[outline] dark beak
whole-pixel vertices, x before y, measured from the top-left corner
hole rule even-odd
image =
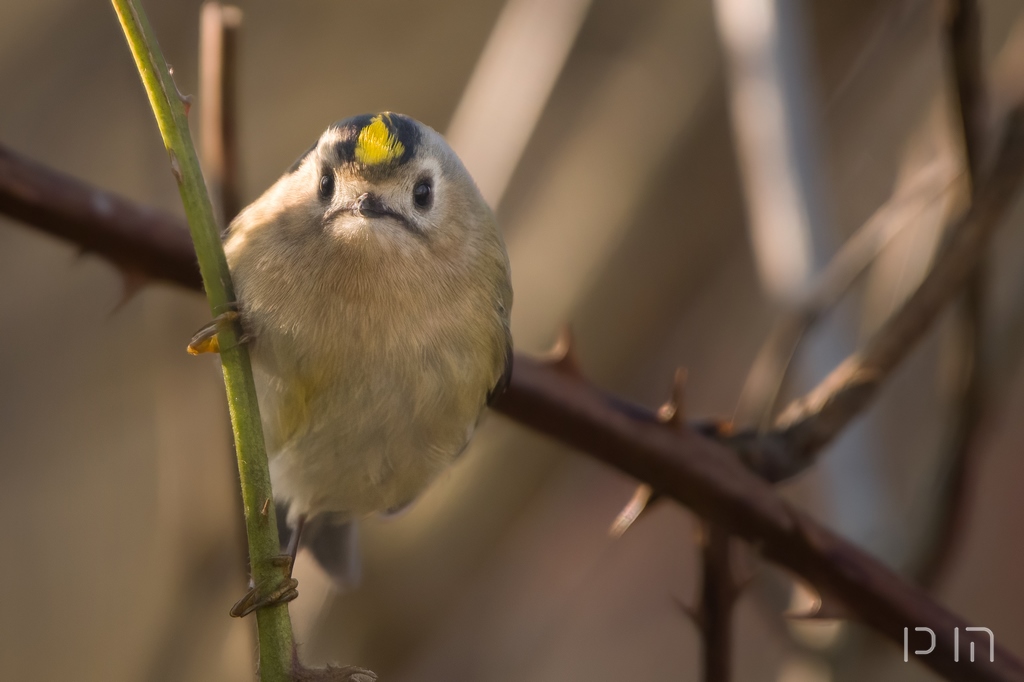
[[[370,193],[364,193],[356,199],[352,205],[351,210],[358,215],[371,218],[380,217],[387,215],[395,216],[393,212],[387,209],[378,197]]]

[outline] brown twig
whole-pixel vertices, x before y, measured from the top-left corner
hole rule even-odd
[[[215,2],[208,2],[203,5],[200,16],[200,118],[201,163],[222,230],[241,209],[238,173],[237,114],[237,42],[242,13],[239,8]]]
[[[699,607],[696,613],[703,638],[702,657],[702,679],[706,682],[727,682],[731,679],[732,625],[735,602],[740,592],[732,566],[729,534],[716,524],[704,522],[700,546],[702,570]]]
[[[662,425],[652,413],[598,391],[573,373],[555,369],[518,354],[509,390],[497,401],[496,408],[522,423],[592,455],[653,486],[760,549],[765,556],[803,576],[821,592],[841,601],[853,614],[901,646],[904,626],[930,626],[937,636],[936,650],[920,660],[945,676],[974,680],[1024,680],[1024,669],[1014,657],[999,646],[995,664],[967,667],[953,664],[953,629],[966,624],[870,557],[783,502],[770,485],[742,465],[728,447],[714,439],[714,426],[680,430]],[[973,207],[957,224],[932,273],[863,353],[845,364],[827,386],[839,388],[806,403],[817,410],[803,410],[790,427],[791,441],[780,440],[781,448],[820,446],[867,403],[877,384],[915,342],[966,278],[986,239],[1015,194],[1024,169],[1024,127],[1021,114],[1015,114],[991,179],[980,189]],[[180,276],[181,256],[166,235],[185,234],[170,221],[159,231],[146,223],[107,225],[81,206],[96,191],[79,182],[26,162],[0,176],[50,180],[49,191],[35,198],[36,211],[23,211],[16,216],[32,221],[40,215],[49,219],[43,229],[89,244],[95,251],[145,267],[147,275],[197,287],[197,280]],[[155,214],[124,203],[119,216],[132,215],[142,220]],[[11,183],[0,182],[0,211],[11,205]],[[67,196],[87,198],[72,204],[79,210],[44,210],[51,205],[65,206]],[[749,457],[752,451],[742,439],[731,439]],[[149,254],[148,259],[136,256],[134,249]],[[64,219],[72,224],[53,226]],[[103,240],[90,232],[100,230]]]
[[[986,390],[980,365],[982,358],[982,298],[983,284],[979,273],[974,273],[956,306],[955,341],[947,351],[956,367],[953,423],[944,439],[938,462],[939,471],[935,488],[929,496],[934,498],[928,526],[919,533],[918,547],[908,561],[907,572],[916,583],[930,589],[937,585],[949,563],[968,506],[971,471],[981,424],[986,411]]]
[[[921,535],[920,549],[911,557],[910,573],[920,585],[931,587],[937,583],[948,563],[967,503],[970,464],[987,391],[983,381],[985,260],[983,256],[972,271],[955,307],[954,343],[948,345],[946,352],[955,369],[954,418],[938,461],[940,469],[931,524]],[[948,39],[962,131],[965,162],[970,172],[972,199],[984,181],[985,165],[989,144],[988,100],[982,61],[979,9],[976,0],[958,0],[954,5],[948,28]]]
[[[793,358],[808,331],[829,311],[834,308],[849,290],[866,272],[886,246],[899,234],[914,222],[921,208],[934,202],[951,187],[953,178],[944,178],[932,169],[921,173],[905,191],[898,192],[872,215],[842,246],[836,254],[809,286],[807,295],[782,314],[756,356],[740,394],[733,420],[739,426],[751,426],[761,431],[770,429],[777,401]]]
[[[735,579],[732,563],[731,541],[729,532],[712,521],[704,520],[700,526],[699,546],[702,566],[697,610],[691,614],[702,636],[702,679],[706,682],[729,682],[731,675],[732,643],[732,625],[735,601],[741,590]],[[686,371],[680,368],[676,373],[670,400],[660,407],[656,415],[661,423],[677,429],[685,429],[685,389]],[[650,489],[647,484],[642,484],[638,490],[638,494],[645,488]]]
[[[982,60],[980,13],[977,0],[955,0],[949,24],[949,43],[964,139],[965,154],[973,186],[980,185],[985,175],[985,167],[990,148],[988,103]]]

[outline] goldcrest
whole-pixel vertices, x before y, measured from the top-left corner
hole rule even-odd
[[[352,117],[335,124],[270,188],[231,222],[224,244],[239,303],[238,317],[251,349],[275,498],[287,511],[287,524],[297,532],[308,518],[302,541],[340,583],[353,581],[352,523],[367,514],[398,509],[408,504],[465,449],[486,406],[508,381],[512,361],[509,320],[512,298],[508,257],[493,215],[461,161],[437,132],[405,115],[384,113]]]

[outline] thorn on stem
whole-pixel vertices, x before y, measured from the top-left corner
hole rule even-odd
[[[552,348],[546,355],[546,363],[556,370],[573,377],[582,378],[583,374],[576,349],[575,342],[571,329],[568,325],[564,325],[560,330],[555,343]]]
[[[820,592],[802,582],[797,581],[794,585],[790,609],[784,613],[783,617],[789,620],[798,621],[846,620],[851,617],[846,608],[841,604],[831,599],[827,600],[823,598]]]
[[[722,438],[728,438],[735,434],[735,423],[730,420],[717,420],[714,425],[715,427],[717,437]]]
[[[658,420],[664,424],[680,428],[685,423],[685,391],[688,374],[686,368],[678,367],[675,372],[670,399],[657,410]]]
[[[120,268],[122,290],[120,298],[110,314],[117,313],[143,288],[148,284],[149,279],[146,275],[139,271],[125,268]]]
[[[648,484],[640,484],[627,504],[619,513],[609,529],[609,535],[616,540],[623,535],[658,496]]]
[[[174,69],[172,65],[168,64],[168,71],[172,78],[171,79],[174,84],[176,95],[183,105],[187,117],[191,108],[191,107],[195,100],[192,95],[185,95],[181,92],[173,78],[174,74]]]
[[[170,158],[171,171],[178,183],[182,183],[183,179],[181,167],[176,155],[172,149],[168,149],[168,153]]]

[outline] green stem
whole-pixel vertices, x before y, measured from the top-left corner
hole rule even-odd
[[[230,309],[235,299],[230,274],[212,209],[190,134],[186,112],[154,34],[142,9],[132,0],[112,0],[150,101],[178,184],[212,314],[216,316]],[[231,328],[219,333],[223,372],[239,467],[253,581],[258,585],[275,585],[284,577],[271,561],[280,551],[266,452],[248,351],[244,345],[238,344],[237,330]],[[261,681],[282,682],[290,679],[293,637],[287,605],[283,604],[257,610]]]

